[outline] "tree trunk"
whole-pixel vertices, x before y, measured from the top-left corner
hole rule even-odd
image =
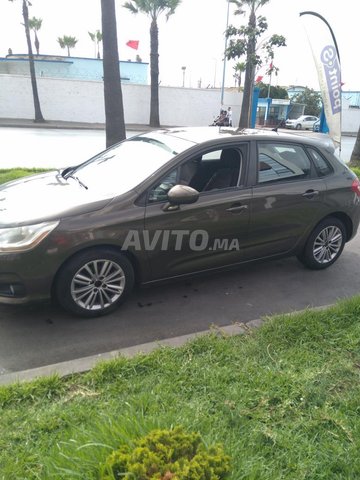
[[[106,146],[108,147],[126,138],[121,81],[120,77],[118,48],[115,4],[114,0],[101,0],[103,43],[103,56],[104,90],[105,113],[106,121]]]
[[[30,33],[29,24],[29,20],[28,7],[26,1],[27,0],[23,0],[23,6],[22,8],[23,12],[24,24],[27,42],[28,48],[29,63],[32,88],[34,105],[35,113],[35,122],[39,123],[44,121],[44,119],[41,111],[39,98],[36,79],[34,60],[32,49]]]
[[[256,52],[256,40],[254,35],[251,32],[249,36],[247,54],[245,75],[243,96],[240,119],[239,124],[239,128],[249,128],[251,120],[251,115],[253,92],[253,87],[255,70],[254,63],[254,56]],[[251,31],[254,32],[256,27],[256,17],[254,8],[254,4],[250,14],[248,26]]]
[[[36,31],[34,32],[35,34],[35,39],[34,43],[38,57],[39,55],[39,42]]]
[[[70,57],[70,48],[71,47],[67,46],[68,57]]]
[[[360,125],[359,128],[355,144],[351,156],[349,165],[352,167],[356,167],[360,168]]]
[[[151,86],[150,114],[150,126],[155,128],[160,126],[159,111],[159,65],[158,42],[158,28],[157,23],[155,19],[153,19],[151,24],[150,33],[151,46],[150,55],[150,64]]]

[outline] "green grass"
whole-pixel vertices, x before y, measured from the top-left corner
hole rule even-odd
[[[48,169],[33,168],[27,169],[29,168],[16,168],[12,169],[0,169],[0,184],[1,184],[26,176],[32,175],[34,174],[48,171]]]
[[[360,177],[360,168],[356,167],[351,167],[351,169],[358,177],[359,179]]]
[[[200,432],[206,444],[221,442],[232,459],[231,480],[295,480],[353,480],[360,477],[360,296],[325,311],[312,311],[271,319],[261,328],[236,337],[214,335],[198,338],[180,349],[160,348],[151,354],[129,359],[120,358],[99,365],[89,373],[61,379],[52,377],[29,383],[0,387],[0,480],[39,479],[96,479],[98,466],[112,449],[123,443],[129,444],[152,429],[183,425],[187,430]]]

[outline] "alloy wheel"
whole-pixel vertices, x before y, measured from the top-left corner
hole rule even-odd
[[[71,283],[71,295],[74,302],[81,308],[89,310],[102,310],[110,306],[120,298],[125,288],[125,275],[123,269],[116,263],[108,259],[96,259],[84,264],[75,274]]]
[[[313,255],[316,261],[321,264],[326,264],[332,261],[338,254],[342,247],[343,241],[343,235],[341,230],[336,226],[329,226],[320,231],[320,232],[315,239],[313,246]]]

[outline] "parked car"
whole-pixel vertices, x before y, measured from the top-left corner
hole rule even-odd
[[[320,130],[320,119],[316,121],[313,125],[313,131],[315,132],[319,132]]]
[[[331,266],[339,257],[345,245],[357,232],[360,215],[360,183],[356,176],[334,156],[333,147],[316,139],[272,132],[224,130],[209,127],[168,129],[147,133],[127,139],[81,164],[7,183],[0,187],[0,303],[17,304],[51,297],[70,312],[89,317],[111,313],[130,293],[135,283],[150,284],[207,271],[214,271],[254,260],[296,255],[303,264],[312,269],[321,269]]]
[[[286,128],[295,129],[299,130],[300,129],[312,129],[315,122],[316,122],[320,119],[319,118],[315,116],[303,115],[296,119],[287,119],[285,124]]]

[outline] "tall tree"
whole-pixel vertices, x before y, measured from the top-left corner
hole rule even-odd
[[[34,59],[32,48],[30,35],[29,18],[29,13],[28,9],[29,5],[31,5],[29,0],[23,0],[22,3],[22,16],[23,14],[25,32],[28,49],[29,62],[31,82],[32,88],[34,105],[35,113],[35,122],[44,122],[44,118],[41,111],[36,78]],[[15,1],[11,0],[9,1]]]
[[[356,167],[360,168],[360,125],[359,128],[357,135],[356,141],[351,156],[349,165],[352,167]]]
[[[264,61],[272,61],[274,54],[274,46],[286,46],[285,38],[280,35],[273,35],[270,39],[265,42],[261,42],[263,55],[262,57],[257,47],[258,41],[262,34],[267,30],[268,26],[266,18],[258,14],[258,10],[271,0],[229,0],[236,5],[235,15],[240,15],[249,14],[247,25],[237,28],[233,26],[228,27],[226,34],[230,39],[229,46],[226,53],[228,59],[238,59],[245,56],[245,66],[246,64],[243,98],[239,126],[241,128],[247,128],[250,124],[250,120],[255,72],[256,67],[262,65]]]
[[[95,55],[98,59],[102,58],[100,56],[100,44],[102,40],[103,37],[101,32],[99,30],[95,30],[97,31],[93,33],[92,32],[88,32],[89,35],[91,39],[94,43],[95,47]]]
[[[102,20],[103,44],[104,97],[106,124],[106,146],[108,147],[126,138],[123,103],[120,74],[117,35],[115,0],[101,0]]]
[[[159,52],[158,54],[159,42],[158,18],[161,13],[165,13],[167,20],[173,13],[174,15],[176,9],[181,2],[181,0],[130,0],[123,5],[134,14],[141,12],[150,17],[151,21],[150,32],[150,65],[151,87],[150,114],[150,126],[155,127],[160,127],[159,106]]]
[[[42,25],[42,20],[41,18],[31,17],[33,18],[29,19],[29,27],[34,33],[34,38],[35,36],[34,43],[37,53],[38,56],[39,54],[39,42],[38,38],[37,33],[40,29]]]
[[[270,89],[270,98],[275,99],[288,99],[288,93],[286,89],[282,87],[278,86],[272,86],[271,84]],[[256,85],[260,90],[259,94],[259,98],[267,98],[269,90],[269,84],[263,83],[264,82],[260,82]]]
[[[62,37],[58,37],[58,39],[57,40],[61,48],[63,49],[67,48],[68,55],[70,58],[70,49],[75,48],[76,44],[79,41],[74,37],[65,35]]]
[[[304,115],[310,115],[319,116],[321,110],[322,100],[321,93],[317,92],[313,89],[306,87],[304,91],[293,96],[291,102],[296,103],[305,104]]]

